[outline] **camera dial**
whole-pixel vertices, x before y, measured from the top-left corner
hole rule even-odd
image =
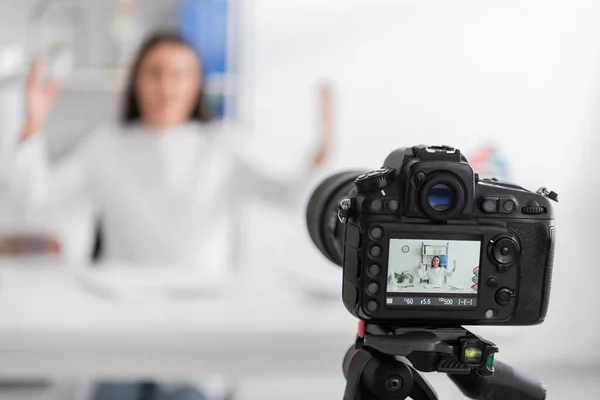
[[[378,169],[359,175],[355,180],[355,184],[356,190],[360,193],[381,189],[385,187],[391,183],[392,179],[391,171],[387,169]]]

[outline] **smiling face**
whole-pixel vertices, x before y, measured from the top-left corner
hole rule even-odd
[[[431,264],[432,268],[438,268],[440,265],[440,258],[436,256],[434,258],[433,256],[432,262]]]

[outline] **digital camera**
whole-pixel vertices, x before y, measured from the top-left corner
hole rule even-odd
[[[382,168],[364,173],[354,171],[338,173],[324,180],[313,193],[307,208],[307,222],[309,233],[314,243],[329,260],[343,267],[343,303],[356,318],[374,323],[392,323],[407,326],[474,325],[478,324],[507,325],[529,325],[541,323],[545,317],[549,303],[555,236],[552,202],[557,200],[557,194],[542,188],[535,193],[516,185],[492,179],[480,179],[459,150],[451,147],[419,145],[397,149],[388,156]]]

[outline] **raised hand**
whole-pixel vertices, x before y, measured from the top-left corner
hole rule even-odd
[[[453,262],[453,272],[455,272],[457,267],[457,263],[455,259]]]
[[[43,77],[43,72],[46,62],[46,56],[40,56],[34,62],[29,73],[28,78],[26,96],[26,117],[25,126],[21,136],[21,140],[25,140],[39,131],[45,120],[54,102],[59,91],[60,85],[56,79],[49,82],[44,82]]]
[[[419,267],[420,271],[423,267],[423,263],[421,259]]]
[[[312,165],[315,167],[319,167],[323,165],[329,156],[330,154],[333,135],[333,120],[332,89],[329,84],[325,83],[320,86],[318,95],[319,97],[320,117],[320,131],[319,146],[314,156]]]

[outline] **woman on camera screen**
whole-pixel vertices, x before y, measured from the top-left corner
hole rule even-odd
[[[434,256],[431,261],[431,267],[425,271],[423,267],[423,262],[421,261],[419,268],[419,275],[421,279],[427,279],[431,285],[441,286],[444,282],[444,277],[451,278],[454,274],[456,270],[456,260],[454,260],[453,265],[453,270],[449,271],[445,268],[440,265],[440,256]]]

